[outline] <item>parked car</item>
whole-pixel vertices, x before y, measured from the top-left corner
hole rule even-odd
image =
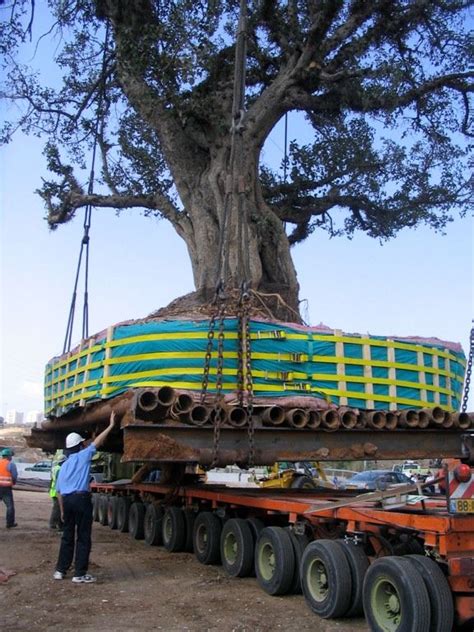
[[[355,475],[347,481],[345,488],[346,490],[355,489],[373,491],[399,485],[405,485],[413,482],[412,480],[402,472],[397,472],[389,470],[366,470]]]
[[[52,461],[50,460],[46,460],[44,461],[40,461],[29,467],[24,468],[25,471],[38,472],[50,472],[52,468]]]

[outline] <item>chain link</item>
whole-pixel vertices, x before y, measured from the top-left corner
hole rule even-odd
[[[468,398],[469,398],[471,377],[472,373],[472,369],[474,354],[474,326],[472,326],[470,334],[470,346],[468,359],[465,380],[464,390],[463,394],[461,412],[467,412]]]
[[[211,469],[217,465],[218,461],[218,456],[221,426],[224,419],[223,398],[222,392],[223,386],[224,345],[225,309],[225,302],[221,301],[218,308],[218,326],[217,349],[216,387],[216,392],[213,412],[214,418],[213,453],[213,457],[211,465]]]
[[[242,300],[242,315],[241,324],[243,343],[244,343],[243,356],[245,360],[245,385],[247,404],[246,408],[247,418],[248,439],[249,449],[248,466],[253,468],[255,457],[255,447],[254,436],[255,432],[253,412],[253,382],[252,367],[251,344],[250,320],[249,316],[250,312],[249,298],[247,294],[244,294]]]
[[[203,375],[200,399],[200,403],[204,404],[205,399],[207,391],[209,379],[210,363],[212,355],[215,333],[215,323],[218,312],[219,307],[217,306],[215,311],[211,317],[207,336],[207,344],[205,356],[205,363]]]

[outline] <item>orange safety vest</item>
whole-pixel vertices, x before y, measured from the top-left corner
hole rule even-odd
[[[10,462],[7,458],[0,458],[0,487],[13,487],[13,480],[11,472],[7,468]]]

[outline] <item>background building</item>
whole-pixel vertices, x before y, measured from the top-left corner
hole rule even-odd
[[[24,413],[14,409],[12,410],[7,411],[5,419],[5,425],[23,425]]]

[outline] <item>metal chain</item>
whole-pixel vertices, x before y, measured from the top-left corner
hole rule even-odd
[[[237,355],[238,359],[237,376],[237,394],[238,404],[240,407],[244,407],[244,361],[243,363],[244,349],[243,314],[242,304],[240,303],[237,313],[238,323],[237,322],[238,332],[238,344]]]
[[[206,396],[208,385],[209,379],[210,363],[212,355],[215,333],[215,323],[218,312],[218,306],[215,311],[212,315],[209,323],[209,327],[207,335],[207,344],[205,356],[205,363],[203,375],[200,399],[200,403],[203,404]]]
[[[213,412],[214,416],[213,454],[211,469],[217,465],[220,439],[220,434],[224,413],[222,405],[223,374],[224,356],[224,342],[225,312],[225,302],[221,300],[218,310],[218,333],[216,381],[216,392],[214,408]]]
[[[467,366],[465,380],[464,390],[463,394],[461,412],[467,412],[468,398],[469,398],[471,377],[472,373],[472,368],[474,356],[474,326],[472,326],[470,334],[470,346]]]
[[[253,413],[253,383],[252,366],[251,345],[249,309],[249,302],[248,295],[244,295],[243,302],[243,322],[244,332],[243,330],[245,352],[244,350],[245,364],[245,386],[247,394],[247,413],[249,453],[248,463],[249,467],[253,467],[255,458],[255,448],[254,435],[255,431]]]

